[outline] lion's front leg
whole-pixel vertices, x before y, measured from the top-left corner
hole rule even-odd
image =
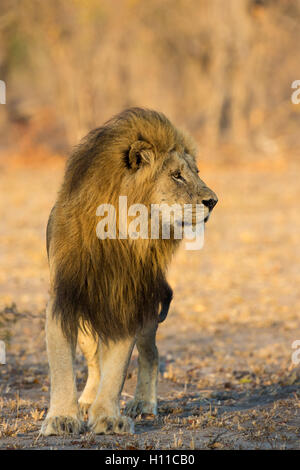
[[[84,355],[87,362],[88,370],[88,377],[87,382],[78,402],[82,417],[86,418],[88,410],[95,399],[99,388],[100,378],[100,368],[99,339],[97,336],[96,338],[88,331],[84,331],[83,329],[79,329],[78,334],[78,343],[82,352]]]
[[[83,425],[79,418],[75,378],[73,368],[73,361],[74,351],[70,343],[64,336],[59,322],[53,318],[52,311],[52,302],[50,301],[47,308],[46,332],[48,357],[50,368],[51,383],[50,406],[49,410],[41,429],[41,434],[46,436],[51,435],[58,435],[68,433],[78,433],[82,431]]]
[[[147,326],[142,332],[138,334],[136,343],[139,354],[138,361],[138,380],[134,399],[128,403],[125,410],[126,414],[134,418],[143,414],[157,414],[157,382],[159,366],[159,356],[155,341],[157,328],[157,323],[154,323]]]
[[[132,420],[125,416],[121,416],[119,402],[121,393],[125,379],[128,365],[134,344],[136,338],[126,338],[115,342],[110,340],[105,344],[100,341],[100,351],[101,377],[99,389],[95,400],[89,410],[89,426],[91,430],[97,434],[126,433],[134,433],[134,425]]]

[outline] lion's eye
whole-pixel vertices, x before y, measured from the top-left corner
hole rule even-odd
[[[177,171],[172,174],[172,178],[178,181],[182,181],[181,182],[185,181],[182,175],[181,176],[181,172],[179,170]]]

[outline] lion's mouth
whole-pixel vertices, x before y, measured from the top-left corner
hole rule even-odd
[[[200,224],[204,222],[205,223],[209,220],[210,214],[210,212],[205,218],[198,222],[194,219],[190,222],[188,222],[183,220],[174,222],[177,224],[175,225],[180,225],[184,228],[186,226],[193,226],[193,227],[197,225],[197,223]]]

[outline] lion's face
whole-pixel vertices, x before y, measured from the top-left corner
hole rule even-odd
[[[194,157],[185,152],[177,152],[173,151],[166,158],[162,170],[158,176],[153,196],[156,204],[166,204],[170,205],[179,204],[183,209],[184,205],[191,204],[194,210],[196,204],[203,204],[204,208],[204,221],[207,221],[212,210],[218,200],[216,195],[200,178],[198,169]]]

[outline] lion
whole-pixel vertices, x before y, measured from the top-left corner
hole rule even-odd
[[[156,339],[157,325],[166,318],[172,297],[172,290],[166,279],[166,270],[180,242],[173,236],[166,240],[162,237],[131,240],[122,238],[100,239],[96,236],[97,221],[96,212],[99,205],[105,203],[117,205],[120,194],[127,196],[128,204],[142,203],[148,208],[152,204],[203,204],[205,222],[217,201],[217,196],[199,177],[196,162],[196,150],[192,139],[174,126],[163,113],[140,108],[131,108],[122,112],[100,127],[91,131],[74,150],[67,163],[63,182],[55,204],[50,214],[47,229],[47,245],[50,273],[50,297],[46,311],[46,338],[51,380],[50,406],[40,432],[45,436],[82,432],[87,427],[96,434],[123,433],[134,433],[133,419],[142,414],[157,414],[157,384],[159,361]],[[119,401],[134,344],[138,349],[138,376],[135,397],[125,408],[125,414],[121,415]],[[86,359],[88,368],[88,380],[78,401],[73,363],[77,341]]]

